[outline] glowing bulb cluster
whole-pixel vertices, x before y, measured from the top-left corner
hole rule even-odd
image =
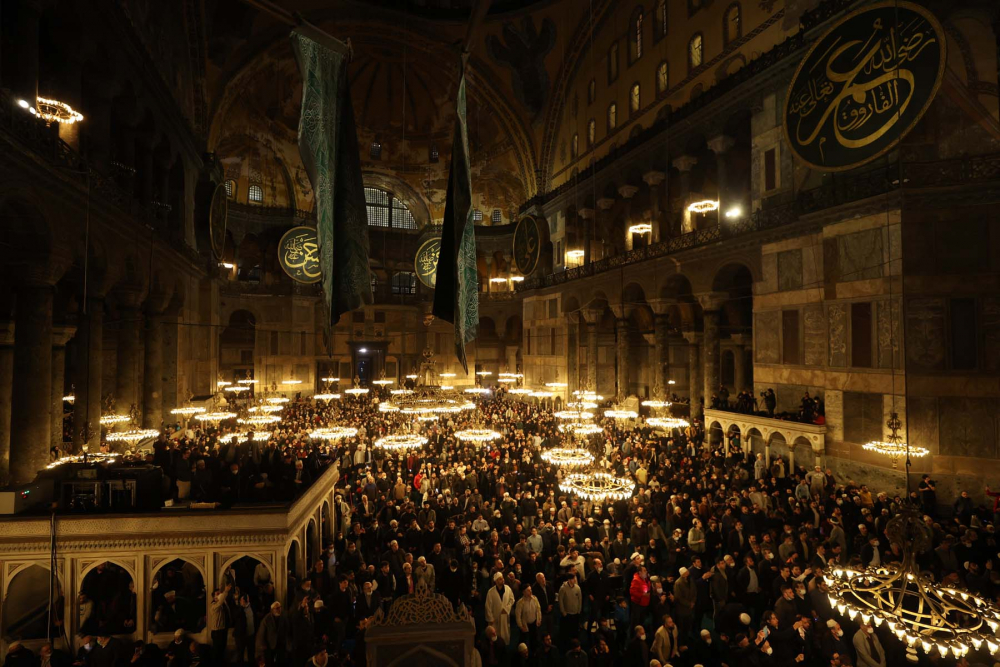
[[[418,447],[426,444],[427,439],[418,435],[399,434],[387,436],[377,439],[374,444],[378,447],[385,449],[408,449]]]
[[[310,437],[314,439],[334,440],[343,438],[356,436],[358,429],[351,427],[332,427],[330,428],[322,428],[314,430],[310,433]]]
[[[455,432],[455,437],[462,441],[482,443],[483,442],[489,442],[503,437],[499,432],[487,429],[468,429]]]

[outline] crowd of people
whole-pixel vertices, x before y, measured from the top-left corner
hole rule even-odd
[[[905,663],[904,646],[886,631],[838,614],[830,605],[822,572],[829,564],[878,565],[900,560],[901,550],[886,537],[886,523],[909,501],[919,506],[934,535],[934,547],[919,556],[920,565],[937,579],[953,582],[992,598],[998,590],[1000,566],[992,513],[966,499],[940,516],[933,481],[928,476],[907,496],[873,491],[816,466],[788,468],[779,456],[768,462],[727,437],[713,443],[696,419],[689,428],[666,431],[647,427],[642,420],[597,420],[604,430],[575,444],[591,448],[601,466],[631,481],[632,497],[602,504],[561,492],[562,470],[540,457],[546,448],[567,443],[551,404],[513,399],[501,390],[479,402],[478,409],[426,421],[377,410],[386,393],[329,404],[304,400],[290,404],[269,443],[226,441],[214,428],[158,442],[152,460],[169,472],[173,497],[183,500],[190,472],[190,493],[223,501],[255,496],[263,482],[273,498],[291,498],[302,483],[335,461],[340,466],[334,539],[302,575],[288,581],[285,599],[274,599],[273,582],[246,575],[225,580],[212,592],[203,621],[212,645],[201,645],[181,626],[167,648],[137,642],[133,654],[99,632],[72,664],[87,665],[365,665],[366,628],[400,596],[437,593],[470,613],[476,632],[477,656],[483,666],[635,666],[886,667]],[[427,444],[399,452],[374,446],[377,437],[404,429],[423,434]],[[358,436],[328,444],[305,437],[312,429],[334,423],[358,427]],[[502,436],[489,444],[458,441],[454,431],[471,427],[496,429]],[[6,665],[36,665],[17,661],[26,649],[9,653]],[[200,469],[211,471],[207,481],[194,481]],[[115,653],[117,662],[96,659]]]
[[[792,421],[821,424],[825,423],[825,407],[821,398],[811,396],[808,390],[804,392],[797,410],[777,412],[777,396],[773,388],[768,388],[760,392],[760,401],[749,388],[738,392],[735,399],[731,401],[729,389],[722,385],[717,392],[713,393],[710,403],[711,409]],[[762,403],[764,410],[759,409]]]

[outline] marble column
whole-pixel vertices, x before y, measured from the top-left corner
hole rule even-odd
[[[734,384],[735,394],[746,388],[745,371],[745,351],[743,345],[737,345],[734,350]]]
[[[643,180],[649,187],[651,192],[652,216],[652,233],[650,239],[650,243],[655,243],[661,240],[664,235],[661,226],[660,192],[658,191],[658,187],[665,179],[665,173],[653,170],[643,174]],[[668,226],[666,237],[670,231]]]
[[[589,264],[592,260],[592,247],[594,234],[595,214],[595,209],[589,208],[584,208],[579,210],[578,215],[584,221],[583,224],[584,237],[583,246],[584,253],[583,264]]]
[[[724,293],[714,292],[696,295],[703,309],[703,333],[702,352],[704,373],[703,378],[703,389],[706,406],[711,406],[711,396],[718,391],[720,386],[720,370],[719,311],[728,296]]]
[[[577,313],[571,313],[567,315],[566,330],[567,334],[566,357],[567,394],[577,389],[579,385],[579,367],[578,363],[579,351],[579,322],[580,318]]]
[[[625,235],[625,250],[629,251],[633,249],[634,235],[628,232],[628,227],[638,222],[632,216],[631,200],[638,191],[639,187],[626,184],[618,188],[619,195],[626,201],[627,211],[625,221],[625,228],[617,232]],[[648,241],[649,237],[643,237],[643,241]]]
[[[11,481],[16,484],[31,483],[38,471],[48,464],[51,422],[52,343],[54,291],[52,285],[25,285],[18,289],[16,308],[17,336],[15,340],[11,426],[10,465]]]
[[[163,420],[162,405],[162,387],[163,383],[162,362],[163,328],[163,318],[162,314],[154,312],[146,314],[145,323],[145,334],[143,376],[143,407],[142,416],[144,428],[160,428]]]
[[[699,411],[701,392],[702,388],[700,384],[701,372],[701,346],[702,334],[699,332],[685,332],[684,336],[689,345],[688,356],[689,364],[688,379],[689,395],[692,416],[696,416]]]
[[[14,322],[2,322],[0,326],[0,485],[5,485],[9,475],[11,435],[11,407],[13,384],[15,330]]]
[[[628,362],[629,356],[629,319],[622,317],[616,319],[616,398],[622,399],[628,396],[630,388],[629,366]]]
[[[178,362],[179,308],[170,308],[163,315],[162,366],[162,412],[164,419],[170,420],[169,414],[171,410],[178,407],[185,400],[178,397]],[[405,336],[403,354],[401,359],[405,359]],[[403,369],[403,361],[401,360],[399,368]]]
[[[597,220],[595,216],[594,225],[595,230],[593,234],[594,238],[598,241],[601,248],[601,259],[617,252],[617,245],[613,239],[607,238],[607,232],[602,233],[598,231],[599,227]],[[597,215],[605,218],[606,221],[610,215],[608,212],[613,208],[616,202],[613,198],[604,197],[597,200],[597,209],[604,212],[603,216],[599,213]]]
[[[718,135],[707,142],[708,147],[715,153],[718,189],[718,198],[720,205],[718,212],[718,224],[722,223],[726,212],[733,208],[739,208],[739,200],[730,191],[730,186],[727,169],[727,154],[735,144],[735,139],[725,135]]]
[[[141,364],[139,356],[140,340],[140,332],[143,321],[142,316],[137,307],[121,306],[117,309],[119,313],[117,353],[117,369],[115,399],[117,412],[126,415],[133,405],[139,405],[138,380],[141,373]]]
[[[587,381],[588,391],[598,392],[598,321],[592,321],[588,318],[586,321],[587,335]]]
[[[84,435],[85,428],[89,430],[90,437],[86,441],[91,451],[98,451],[100,444],[100,426],[99,421],[101,414],[103,375],[103,330],[104,302],[103,298],[88,297],[85,314],[81,313],[77,332],[79,357],[76,367],[75,387],[76,399],[74,404],[73,451],[79,453],[85,440]]]
[[[62,399],[65,394],[66,343],[74,336],[77,327],[69,326],[54,326],[52,335],[51,406],[51,415],[50,438],[52,447],[63,448],[63,414],[64,404]]]
[[[669,316],[665,314],[655,314],[654,319],[654,361],[655,365],[653,378],[654,384],[654,391],[659,391],[663,397],[669,395],[667,380],[667,368],[669,364],[669,333],[670,323]]]
[[[687,209],[691,192],[691,171],[698,161],[696,157],[685,155],[677,158],[672,161],[673,166],[680,172],[680,200],[682,208],[682,222],[680,232],[682,234],[695,230],[689,213]]]

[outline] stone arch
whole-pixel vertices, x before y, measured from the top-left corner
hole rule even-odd
[[[130,635],[134,633],[138,622],[136,615],[139,609],[131,610],[131,593],[136,592],[136,576],[133,567],[123,561],[112,559],[102,559],[91,563],[81,571],[79,594],[87,597],[87,603],[76,604],[77,621],[80,634],[95,634],[99,632],[105,632],[115,635]],[[106,567],[101,571],[101,566],[113,565],[110,569]],[[132,621],[131,627],[126,625],[126,621]],[[126,582],[122,575],[128,576]]]
[[[292,537],[289,541],[285,548],[284,552],[286,557],[286,569],[296,580],[304,574],[300,570],[300,554],[302,551],[302,546],[298,537]]]
[[[763,435],[760,430],[754,427],[752,427],[746,431],[746,443],[745,447],[753,454],[765,454],[765,443]]]
[[[772,431],[769,435],[767,440],[770,453],[771,460],[777,457],[781,457],[787,459],[789,454],[790,450],[786,437],[781,431]]]
[[[362,174],[363,181],[365,186],[376,187],[389,192],[406,206],[416,221],[418,228],[422,228],[432,222],[427,202],[412,186],[402,179],[390,174],[379,172],[367,171]]]
[[[720,313],[720,334],[749,333],[752,329],[754,274],[748,263],[736,262],[728,262],[715,271],[712,286],[713,292],[723,293],[728,297],[722,306]]]
[[[0,639],[9,642],[15,639],[45,639],[48,634],[47,622],[50,584],[53,580],[49,563],[38,561],[25,563],[13,566],[5,574],[2,606],[0,604]],[[54,581],[57,588],[53,591],[55,599],[51,609],[55,618],[61,619],[64,611],[62,579],[57,571]],[[61,631],[54,627],[55,634]],[[41,599],[45,604],[38,604]]]
[[[277,579],[274,566],[260,554],[252,553],[238,553],[230,556],[224,561],[219,569],[219,580],[217,585],[221,587],[227,583],[232,583],[240,588],[241,593],[250,595],[251,599],[255,600],[260,593],[257,589],[256,572],[258,565],[262,565],[266,568],[269,581],[274,585]],[[234,572],[230,573],[231,568]]]
[[[150,627],[153,632],[172,632],[179,628],[192,633],[200,632],[204,627],[204,617],[207,606],[205,598],[206,592],[206,576],[204,566],[189,558],[179,555],[168,555],[153,566],[150,572],[150,582],[151,594],[147,597]],[[174,603],[170,604],[166,594],[175,592]]]
[[[566,314],[575,313],[580,310],[580,306],[579,299],[574,295],[570,295],[563,299],[563,313]]]
[[[811,469],[815,462],[815,453],[812,444],[806,436],[800,435],[794,439],[790,447],[791,456],[793,456],[792,465],[803,467],[807,469]]]
[[[728,426],[717,419],[710,419],[706,425],[708,441],[711,444],[721,442],[724,438]]]

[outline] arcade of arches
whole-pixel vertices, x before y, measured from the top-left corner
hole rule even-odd
[[[646,416],[642,401],[670,399],[672,414],[703,426],[706,442],[812,470],[814,466],[889,494],[905,492],[904,468],[863,446],[892,436],[888,422],[898,414],[900,436],[928,454],[912,460],[911,476],[932,475],[942,507],[966,492],[974,503],[988,503],[983,480],[1000,479],[1000,20],[994,1],[911,2],[935,14],[945,45],[938,90],[907,134],[864,165],[831,172],[801,160],[783,125],[790,82],[817,37],[868,0],[494,1],[473,42],[467,66],[469,135],[479,288],[479,326],[466,377],[455,357],[453,326],[431,316],[434,290],[414,263],[419,250],[442,233],[461,44],[475,0],[187,0],[3,0],[0,6],[0,373],[0,511],[23,514],[0,523],[0,655],[18,638],[38,649],[58,608],[72,641],[100,632],[165,643],[176,628],[211,642],[205,613],[214,589],[228,582],[284,599],[291,574],[305,576],[346,522],[337,493],[346,488],[336,443],[307,462],[308,483],[289,458],[291,489],[256,478],[268,509],[219,504],[225,520],[179,502],[180,483],[202,494],[197,471],[163,476],[169,507],[143,493],[148,478],[110,483],[44,482],[53,458],[127,449],[107,442],[101,416],[132,414],[132,426],[183,436],[188,427],[177,408],[237,409],[239,380],[251,397],[280,395],[299,411],[315,394],[388,379],[399,386],[450,377],[457,392],[478,385],[497,390],[502,372],[521,373],[520,385],[552,388],[551,408],[585,389]],[[284,23],[265,8],[278,3],[352,46],[350,81],[368,212],[372,301],[328,327],[320,287],[292,279],[279,263],[278,246],[290,228],[316,226],[314,195],[297,140],[302,82]],[[44,122],[31,104],[57,98],[83,115],[77,123]],[[60,516],[50,551],[49,519],[27,509],[29,488],[51,500]],[[537,255],[514,257],[518,224],[535,230]],[[121,522],[101,513],[127,507]]]

